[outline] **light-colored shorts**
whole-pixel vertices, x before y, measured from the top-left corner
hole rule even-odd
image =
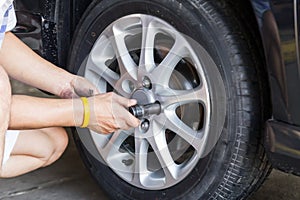
[[[20,131],[16,130],[8,130],[5,135],[5,140],[4,151],[2,163],[2,167],[6,163],[10,156],[14,146],[15,146],[17,139],[19,135]]]

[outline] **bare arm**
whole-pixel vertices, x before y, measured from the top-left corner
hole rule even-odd
[[[11,107],[9,129],[32,129],[52,127],[75,126],[81,126],[83,122],[84,109],[81,99],[51,99],[31,97],[27,96],[15,95],[12,98]],[[126,130],[132,127],[137,127],[140,121],[128,112],[127,107],[134,105],[137,101],[127,99],[112,93],[107,93],[88,98],[91,113],[90,118],[89,128],[97,132],[106,134],[111,133],[119,129],[123,129]]]
[[[51,127],[76,126],[80,126],[83,120],[83,107],[80,99],[53,99],[41,98],[26,96],[19,95],[15,95],[12,97],[10,118],[9,129],[15,129],[19,130],[28,129],[37,129]]]
[[[7,32],[4,39],[2,47],[0,51],[0,63],[5,69],[8,75],[20,81],[49,92],[60,96],[62,91],[70,87],[71,82],[75,76],[57,67],[51,63],[42,58],[34,52],[22,42],[13,34],[9,32]]]

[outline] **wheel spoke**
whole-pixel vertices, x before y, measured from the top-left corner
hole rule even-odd
[[[98,80],[93,84],[97,85],[102,88],[108,83],[110,85],[114,88],[114,91],[118,93],[118,94],[128,98],[129,96],[129,94],[125,91],[123,90],[122,85],[122,81],[119,76],[118,74],[106,67],[106,69],[107,70],[103,71],[105,69],[100,69],[99,65],[95,66],[97,65],[90,64],[88,68],[89,71],[86,76],[93,77],[93,80]],[[98,84],[102,84],[101,86]],[[104,81],[99,81],[102,80]]]
[[[107,66],[103,65],[91,65],[93,64],[89,65],[89,69],[94,75],[98,76],[99,80],[101,78],[103,79],[113,87],[117,84],[117,80],[120,78],[118,74],[108,68]]]
[[[198,151],[203,144],[203,135],[201,131],[196,131],[192,129],[192,128],[188,126],[178,118],[175,112],[175,110],[170,110],[165,112],[165,114],[161,114],[157,119],[157,121],[165,123],[161,125],[163,125],[165,129],[168,129],[175,133],[182,138],[188,143],[197,151]]]
[[[146,140],[142,138],[136,137],[135,138],[135,167],[133,177],[133,181],[138,183],[139,184],[144,184],[143,182],[149,173],[148,169],[147,168],[147,158],[148,144]]]
[[[154,83],[162,87],[168,87],[169,81],[173,72],[175,68],[179,62],[186,54],[186,49],[184,45],[183,47],[182,41],[179,39],[175,41],[175,43],[169,52],[163,60],[153,71],[153,77],[156,77],[154,81]]]
[[[152,26],[153,18],[148,16],[143,16],[145,17],[141,17],[142,27],[142,37],[141,54],[140,59],[139,66],[141,69],[145,69],[146,72],[150,72],[155,66],[154,57],[154,46],[155,38],[157,31],[157,29],[156,28]]]
[[[132,58],[129,53],[129,51],[125,43],[125,39],[127,35],[128,36],[133,35],[128,31],[124,30],[124,27],[120,26],[119,27],[117,23],[116,25],[112,26],[112,31],[113,37],[109,37],[112,46],[115,52],[119,66],[121,76],[123,76],[126,74],[130,75],[131,79],[137,80],[137,66],[133,59]]]
[[[149,138],[147,138],[149,143],[151,146],[159,161],[161,166],[164,171],[165,175],[165,179],[166,183],[171,182],[177,178],[177,174],[176,165],[173,159],[169,150],[167,142],[166,143],[165,131],[163,128],[160,124],[154,122],[153,125],[152,132],[153,130],[153,137]]]
[[[123,131],[119,130],[121,131],[116,131],[106,145],[102,149],[102,156],[105,161],[109,163],[113,163],[114,159],[120,160],[118,159],[120,158],[116,155],[120,155],[119,149],[123,142],[129,137],[129,133],[124,131]]]
[[[158,98],[161,103],[161,104],[164,109],[168,109],[169,106],[173,106],[177,107],[188,103],[194,103],[198,102],[203,104],[204,107],[206,107],[208,102],[208,91],[207,91],[205,86],[199,86],[195,88],[190,90],[171,90],[167,92],[172,95],[164,96],[159,96]]]
[[[111,59],[114,57],[114,53],[110,51],[111,49],[111,45],[110,47],[109,41],[106,36],[102,36],[97,42],[94,46],[90,54],[90,59],[88,59],[87,65],[87,69],[93,73],[94,75],[98,76],[99,79],[102,78],[110,84],[110,85],[114,87],[117,81],[120,77],[117,73],[108,68],[107,64],[106,66],[106,61]],[[106,53],[102,53],[102,49],[104,45],[107,49]]]

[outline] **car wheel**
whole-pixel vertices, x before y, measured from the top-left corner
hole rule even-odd
[[[85,77],[95,84],[101,93],[114,92],[128,98],[135,98],[141,106],[156,103],[162,107],[158,113],[142,117],[140,127],[126,131],[121,130],[109,135],[104,135],[85,129],[74,130],[74,137],[84,162],[94,178],[107,192],[112,199],[240,199],[249,196],[266,177],[270,169],[262,143],[262,132],[264,120],[267,116],[266,101],[266,88],[263,84],[263,68],[260,64],[260,56],[256,51],[256,42],[239,16],[238,11],[225,1],[135,0],[99,0],[92,3],[78,26],[72,45],[69,62],[70,70]]]

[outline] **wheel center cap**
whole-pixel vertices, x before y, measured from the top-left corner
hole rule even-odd
[[[155,101],[155,99],[153,93],[148,90],[144,89],[139,89],[137,90],[133,93],[131,97],[132,99],[136,99],[137,100],[137,104],[142,105],[146,105],[152,103],[156,102]]]

